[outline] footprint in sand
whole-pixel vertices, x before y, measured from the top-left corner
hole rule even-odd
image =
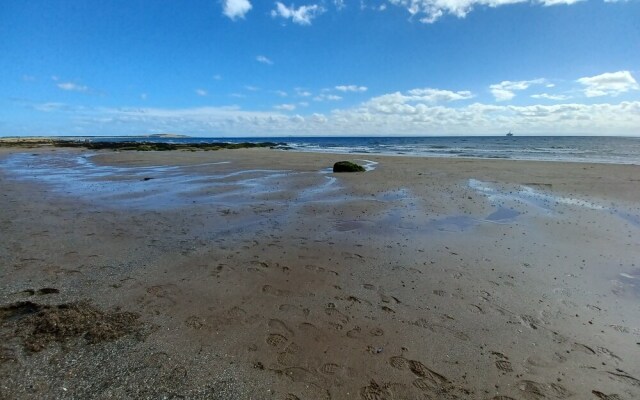
[[[281,304],[278,309],[282,312],[288,315],[291,315],[301,317],[308,317],[310,313],[310,311],[308,308],[304,308],[300,306],[289,304]]]
[[[369,331],[370,335],[373,336],[377,337],[382,336],[384,335],[384,331],[380,328],[374,328]]]
[[[290,336],[294,336],[294,332],[281,320],[277,319],[270,319],[268,322],[268,327],[272,330],[281,332],[289,335]]]
[[[246,316],[247,312],[243,309],[239,307],[235,306],[236,307],[233,307],[227,311],[227,316],[232,319],[234,320],[238,320],[242,319]]]
[[[623,400],[623,398],[617,394],[610,394],[608,395],[596,390],[593,390],[592,393],[593,394],[597,397],[602,400]]]
[[[343,370],[343,367],[337,364],[333,363],[325,363],[319,368],[319,372],[326,375],[334,375],[338,373]]]
[[[522,380],[518,386],[526,400],[537,400],[547,398],[564,399],[571,396],[573,394],[562,386],[555,383],[545,384],[528,380]]]
[[[620,382],[633,386],[640,387],[640,380],[626,373],[622,372],[608,372],[611,378],[619,382]]]
[[[262,292],[266,294],[275,296],[280,297],[288,297],[293,296],[291,292],[287,290],[278,289],[270,285],[264,285],[262,288]]]
[[[512,366],[510,362],[506,360],[498,360],[495,362],[496,368],[504,372],[513,372],[513,370]]]
[[[520,317],[522,324],[529,327],[534,330],[538,329],[538,326],[541,325],[539,320],[536,318],[532,316],[528,315],[521,315]]]
[[[401,356],[394,356],[389,359],[389,363],[392,367],[397,369],[400,370],[408,370],[409,368],[409,360]]]
[[[362,337],[362,331],[360,327],[356,326],[354,328],[348,331],[347,330],[346,336],[350,338],[358,338]]]
[[[296,354],[287,351],[283,351],[285,352],[278,353],[276,359],[278,363],[279,364],[286,367],[292,367],[300,364],[300,357]]]
[[[449,383],[448,379],[436,372],[428,368],[420,362],[415,360],[409,360],[409,368],[411,372],[418,376],[429,380],[439,385],[443,385]]]
[[[265,340],[268,345],[275,348],[280,350],[284,350],[285,347],[288,342],[288,338],[286,336],[279,334],[268,334]]]
[[[493,351],[492,350],[491,354],[498,359],[495,361],[496,369],[497,367],[500,371],[507,372],[513,372],[512,364],[508,361],[508,357],[502,353]]]
[[[335,308],[335,304],[333,306],[331,302],[329,306],[325,308],[325,314],[332,318],[333,319],[338,321],[342,324],[347,324],[350,320],[348,316],[347,316]]]
[[[460,340],[465,341],[469,341],[470,337],[465,333],[449,327],[444,325],[437,324],[431,323],[425,319],[421,318],[413,323],[412,324],[429,330],[434,333],[439,334],[447,334],[452,336]]]
[[[360,389],[360,397],[364,400],[392,400],[393,396],[388,384],[382,385],[377,384],[373,379],[369,385],[364,387]]]
[[[196,316],[189,316],[185,321],[185,325],[190,328],[198,330],[203,329],[206,327],[206,322],[204,318]]]

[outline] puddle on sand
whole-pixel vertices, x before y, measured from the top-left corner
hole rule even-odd
[[[80,155],[64,152],[57,152],[50,154],[35,156],[25,153],[21,153],[10,156],[0,164],[15,179],[34,180],[47,183],[55,191],[107,206],[148,209],[157,209],[194,204],[209,204],[238,205],[269,201],[277,198],[291,188],[292,182],[305,174],[288,171],[263,169],[231,171],[227,168],[216,171],[216,165],[229,164],[224,162],[179,166],[132,166],[122,167],[99,165],[92,163],[90,154]],[[298,201],[312,201],[334,191],[335,178],[328,176],[326,180],[313,180],[300,190]]]
[[[509,203],[519,205],[523,205],[532,206],[536,209],[549,213],[555,212],[557,207],[562,206],[575,206],[597,211],[606,211],[624,220],[634,226],[640,228],[640,216],[612,207],[605,206],[596,202],[570,197],[559,196],[539,191],[527,186],[521,186],[516,190],[510,191],[502,190],[494,185],[474,179],[469,179],[468,184],[469,187],[487,196],[490,202],[499,207],[497,211],[486,219],[489,220],[495,220],[497,215],[509,215],[500,210],[501,204]]]
[[[493,222],[503,223],[512,221],[520,215],[521,213],[513,209],[508,208],[500,206],[494,212],[487,216],[485,220]]]
[[[390,204],[390,208],[386,215],[375,221],[371,220],[364,221],[356,220],[338,221],[334,223],[334,229],[339,232],[357,230],[373,234],[385,234],[396,230],[411,231],[417,234],[431,234],[439,232],[462,232],[484,223],[508,224],[513,222],[522,214],[518,211],[502,206],[496,206],[495,210],[485,218],[476,218],[466,215],[452,215],[429,219],[409,190],[406,187],[377,194],[373,199]]]
[[[572,205],[597,210],[606,210],[606,207],[597,203],[577,198],[559,196],[539,191],[527,186],[521,185],[518,189],[509,191],[503,190],[492,184],[474,179],[469,179],[468,184],[470,188],[486,195],[492,203],[509,201],[524,204],[532,205],[543,210],[552,211],[559,205]]]
[[[636,268],[626,272],[619,273],[617,277],[613,282],[614,286],[613,292],[618,295],[622,295],[626,292],[631,292],[636,296],[640,296],[640,268]]]

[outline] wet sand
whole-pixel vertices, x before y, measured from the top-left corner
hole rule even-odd
[[[257,149],[204,152],[103,152],[44,148],[25,151],[0,149],[0,340],[0,398],[179,398],[258,399],[640,399],[640,166],[594,164],[316,154]],[[368,165],[366,173],[332,174],[329,169],[334,162],[345,159]]]

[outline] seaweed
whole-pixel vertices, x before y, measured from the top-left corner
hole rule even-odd
[[[264,142],[250,142],[232,143],[224,142],[190,143],[178,143],[147,141],[98,141],[74,139],[33,139],[6,139],[0,140],[0,147],[9,147],[32,148],[47,146],[66,148],[83,148],[93,150],[136,151],[171,151],[178,150],[195,151],[199,150],[208,151],[213,151],[225,149],[268,148],[279,148],[284,143]]]

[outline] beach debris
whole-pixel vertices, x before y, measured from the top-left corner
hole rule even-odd
[[[141,326],[138,313],[111,311],[105,312],[86,302],[68,303],[56,305],[46,305],[28,301],[24,301],[0,307],[0,324],[3,329],[10,328],[22,339],[24,347],[31,352],[41,351],[53,342],[65,342],[74,338],[84,338],[89,344],[115,340],[121,337],[138,331]]]
[[[335,163],[333,167],[333,171],[334,173],[341,172],[364,172],[365,168],[355,163],[348,161],[340,161]]]

